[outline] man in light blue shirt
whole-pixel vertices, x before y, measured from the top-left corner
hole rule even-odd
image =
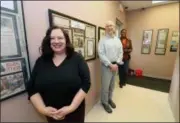
[[[118,65],[116,64],[123,64],[122,60],[123,56],[123,50],[121,42],[119,38],[115,36],[115,26],[113,22],[112,21],[108,21],[105,27],[106,35],[99,41],[98,50],[99,57],[102,64],[102,82],[101,97],[101,101],[104,108],[108,113],[112,113],[112,109],[109,107],[116,108],[116,106],[112,99],[112,95],[114,88],[115,80],[115,76],[118,69]]]

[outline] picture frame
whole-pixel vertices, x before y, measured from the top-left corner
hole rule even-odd
[[[95,39],[86,38],[87,44],[87,49],[86,53],[88,57],[94,57],[95,53],[94,50],[95,52],[94,48],[95,50],[95,45],[93,40]]]
[[[26,92],[26,85],[30,76],[30,67],[29,54],[28,49],[26,32],[25,25],[24,13],[23,2],[21,1],[14,1],[17,6],[17,11],[7,11],[1,7],[1,20],[5,21],[1,23],[4,26],[3,29],[4,32],[2,32],[2,26],[1,27],[1,47],[2,49],[2,43],[6,43],[6,45],[3,44],[3,49],[5,47],[4,46],[13,45],[17,46],[17,54],[9,55],[2,55],[1,60],[0,66],[1,68],[0,80],[1,84],[1,96],[0,101],[4,101],[5,100],[16,96],[25,92]],[[5,83],[9,86],[7,87],[2,83]],[[13,41],[14,41],[14,43],[12,42],[13,36],[15,37]],[[15,51],[12,46],[11,50]],[[10,36],[8,38],[4,37],[6,36]],[[6,41],[10,40],[7,43]],[[7,47],[6,50],[8,50]],[[2,19],[5,18],[4,20]]]
[[[1,96],[0,101],[2,101],[6,99],[10,98],[16,95],[18,95],[26,91],[26,85],[28,81],[28,75],[26,67],[25,59],[23,58],[15,58],[17,59],[13,59],[3,60],[1,63],[1,73],[0,77],[1,83],[0,89],[1,87]],[[20,80],[17,79],[18,76],[22,79]]]
[[[1,10],[8,12],[14,13],[18,13],[17,5],[17,1],[1,1]]]
[[[73,36],[72,40],[73,38],[72,43],[76,52],[80,53],[84,58],[85,56],[85,49],[84,51],[85,47],[85,40],[84,42],[85,38],[84,34],[85,36],[85,31],[81,29],[73,28],[72,29],[72,34],[73,34],[72,38]]]
[[[95,30],[96,30],[94,26],[88,25],[86,25],[85,32],[85,34],[86,38],[90,38],[95,39],[96,38],[95,35]]]
[[[84,38],[83,43],[84,41],[84,47],[78,47],[73,45],[75,47],[75,51],[81,53],[84,57],[85,60],[88,61],[96,59],[96,50],[94,47],[93,51],[94,49],[93,54],[94,52],[93,57],[88,56],[87,53],[87,43],[89,43],[85,39],[90,37],[94,42],[95,47],[96,45],[96,25],[92,24],[87,22],[65,14],[55,11],[51,9],[48,9],[49,22],[49,26],[52,26],[57,24],[54,21],[54,17],[52,16],[55,16],[61,18],[60,21],[57,21],[59,19],[56,19],[56,22],[63,22],[63,26],[59,24],[58,26],[62,27],[60,28],[70,27],[68,28],[72,30],[72,44],[76,41],[73,40],[77,38],[75,37],[74,37],[73,33],[73,29],[77,29],[84,30],[85,34],[84,33]],[[68,23],[67,19],[68,20],[70,21],[68,25]],[[62,21],[62,18],[66,20]]]
[[[178,48],[179,44],[178,46],[179,42],[179,31],[172,31],[172,35],[170,45],[170,52],[177,52]]]
[[[161,28],[163,29],[158,29],[157,38],[155,50],[155,55],[165,55],[166,52],[167,42],[169,31],[169,29],[167,28]]]
[[[0,58],[3,59],[5,59],[17,57],[21,57],[22,54],[21,53],[20,41],[19,39],[18,28],[16,19],[16,15],[11,14],[2,12],[1,15],[1,54]]]
[[[151,29],[149,30],[144,30],[143,32],[142,45],[141,50],[141,54],[150,54],[151,52],[152,40],[153,34],[153,30]]]
[[[98,43],[102,37],[105,36],[105,28],[101,27],[98,27]],[[103,35],[103,33],[104,33],[104,34]]]

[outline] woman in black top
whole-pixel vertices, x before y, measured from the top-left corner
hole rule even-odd
[[[83,123],[85,114],[85,97],[90,87],[90,73],[87,64],[82,56],[74,51],[74,49],[71,44],[68,34],[62,29],[56,26],[53,26],[47,30],[46,35],[43,40],[41,48],[42,48],[42,55],[37,59],[34,67],[32,73],[30,80],[27,85],[27,89],[30,100],[37,110],[39,112],[47,117],[48,122],[61,122],[65,123],[74,122]]]

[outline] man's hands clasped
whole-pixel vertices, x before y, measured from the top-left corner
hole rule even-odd
[[[111,71],[114,72],[116,72],[118,69],[118,65],[116,64],[112,64],[109,66]]]

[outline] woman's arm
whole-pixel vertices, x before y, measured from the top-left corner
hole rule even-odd
[[[73,99],[73,100],[70,106],[73,110],[76,110],[85,98],[85,97],[88,92],[90,88],[91,83],[90,82],[90,73],[89,68],[86,62],[82,56],[78,56],[79,58],[78,69],[79,67],[79,75],[81,79],[82,83],[81,86],[81,88],[77,93]]]
[[[30,77],[30,79],[27,84],[26,88],[28,93],[28,100],[30,100],[35,108],[36,108],[38,112],[44,115],[46,114],[46,107],[41,96],[35,86],[35,83],[36,77],[42,63],[42,59],[40,58],[39,57],[36,61]]]
[[[35,108],[36,108],[38,112],[44,115],[45,115],[45,110],[44,110],[46,106],[45,105],[40,94],[38,93],[35,94],[30,97],[30,100]]]

